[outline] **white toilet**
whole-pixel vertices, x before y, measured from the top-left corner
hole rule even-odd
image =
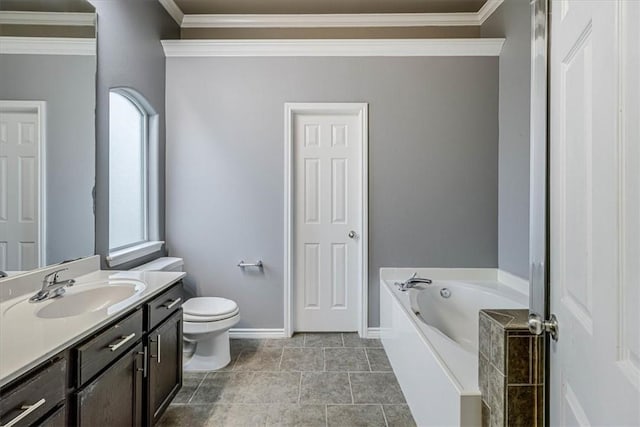
[[[230,363],[229,329],[239,322],[240,318],[239,309],[234,301],[217,297],[196,297],[188,300],[182,305],[183,313],[184,359],[184,371],[210,371],[219,369]],[[138,267],[132,270],[151,271],[183,271],[183,260],[179,258],[164,257]]]

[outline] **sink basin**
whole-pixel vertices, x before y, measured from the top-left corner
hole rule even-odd
[[[43,303],[42,307],[35,312],[37,317],[51,319],[71,317],[101,311],[111,314],[125,307],[145,289],[146,285],[142,281],[128,280],[110,280],[101,282],[96,282],[89,284],[83,284],[76,287],[67,288],[67,292],[63,296]]]

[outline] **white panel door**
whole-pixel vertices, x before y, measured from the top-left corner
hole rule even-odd
[[[0,111],[0,270],[29,270],[39,266],[39,243],[38,239],[39,219],[39,167],[39,122],[37,113],[7,112]]]
[[[332,110],[325,112],[321,110],[310,112],[294,112],[292,119],[293,132],[292,145],[293,150],[294,224],[293,230],[294,324],[295,331],[358,331],[362,255],[360,243],[362,208],[362,168],[363,139],[361,117],[356,114],[340,114]]]
[[[612,0],[566,1],[554,0],[551,8],[550,115],[550,271],[551,311],[557,315],[559,324],[559,340],[550,344],[550,420],[552,426],[640,426],[640,163],[639,102],[640,2]]]

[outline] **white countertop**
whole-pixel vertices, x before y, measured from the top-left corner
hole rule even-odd
[[[71,317],[45,319],[36,316],[36,312],[53,300],[37,303],[21,305],[19,310],[9,309],[29,299],[33,294],[25,294],[0,301],[0,387],[8,383],[54,355],[87,337],[142,301],[162,291],[187,275],[182,272],[111,271],[96,271],[75,278],[76,282],[73,289],[80,289],[83,285],[111,279],[133,279],[146,283],[146,288],[129,300],[127,304],[114,311],[106,307],[100,310]]]

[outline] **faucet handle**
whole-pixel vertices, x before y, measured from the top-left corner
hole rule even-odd
[[[43,282],[48,283],[50,282],[50,278],[53,277],[53,279],[52,283],[55,283],[58,279],[58,274],[64,271],[66,271],[69,269],[67,268],[63,268],[54,271],[44,276]]]

